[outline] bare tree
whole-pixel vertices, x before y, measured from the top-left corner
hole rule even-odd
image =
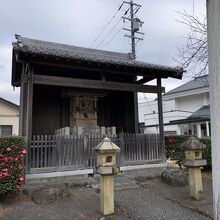
[[[180,15],[180,19],[176,21],[182,24],[186,25],[189,29],[187,36],[185,36],[186,40],[186,42],[182,47],[178,48],[178,55],[174,58],[181,66],[181,67],[185,69],[194,77],[202,75],[207,74],[208,68],[208,54],[207,31],[207,20],[206,16],[199,18],[195,16],[190,14],[184,10],[183,12],[176,12]]]

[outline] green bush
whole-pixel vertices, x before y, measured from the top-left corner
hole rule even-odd
[[[177,165],[181,168],[182,168],[183,161],[185,160],[185,153],[180,146],[181,146],[181,144],[185,142],[189,137],[190,136],[184,136],[180,135],[182,136],[169,136],[165,137],[165,146],[166,158],[168,159],[175,160]]]
[[[22,137],[17,137],[13,136],[11,137],[0,137],[0,196],[1,198],[4,194],[22,186],[24,181],[24,165],[26,150],[25,151],[24,141]]]
[[[185,154],[184,150],[180,147],[182,143],[184,143],[189,137],[190,136],[186,136],[180,135],[182,136],[169,136],[165,137],[165,146],[166,158],[168,159],[175,160],[177,165],[181,168],[182,168],[183,161],[185,160]],[[203,167],[210,170],[211,166],[211,139],[207,138],[202,138],[198,140],[200,141],[206,145],[206,149],[203,150],[203,159],[207,160],[207,166]]]
[[[207,164],[205,168],[207,169],[211,169],[212,168],[212,164],[211,149],[211,139],[209,138],[203,138],[199,139],[202,143],[206,145],[206,149],[203,150],[203,160],[204,158],[207,162]]]

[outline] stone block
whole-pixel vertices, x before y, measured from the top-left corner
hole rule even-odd
[[[33,190],[32,195],[32,199],[35,203],[40,204],[49,204],[61,199],[65,198],[69,196],[70,196],[70,192],[69,188],[37,188]]]
[[[182,187],[187,185],[187,177],[186,175],[182,170],[178,169],[166,169],[162,172],[161,176],[162,180],[166,183],[173,186],[178,186]]]

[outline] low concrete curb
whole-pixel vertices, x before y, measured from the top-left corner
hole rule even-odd
[[[25,179],[25,183],[26,185],[33,184],[39,184],[62,183],[72,181],[70,182],[75,182],[80,184],[84,184],[90,182],[94,182],[96,178],[89,178],[90,174],[96,176],[93,169],[85,169],[83,170],[68,171],[56,172],[45,173],[33,174],[26,174]],[[161,163],[163,164],[149,164],[143,165],[127,166],[121,167],[121,171],[122,171],[124,175],[127,175],[132,177],[144,175],[147,176],[160,176],[161,173],[164,168],[166,168],[166,163]]]

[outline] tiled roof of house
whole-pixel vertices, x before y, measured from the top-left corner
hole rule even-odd
[[[209,79],[208,75],[204,75],[204,76],[197,77],[190,81],[172,90],[168,92],[163,95],[164,96],[177,93],[193,90],[202,88],[209,87]]]
[[[113,52],[88,48],[81,47],[50,42],[32,39],[23,37],[19,35],[16,35],[17,41],[13,43],[13,48],[14,50],[28,54],[32,54],[39,55],[55,57],[64,58],[71,60],[78,60],[92,62],[96,62],[116,65],[120,65],[124,66],[131,67],[143,68],[149,70],[158,70],[170,73],[172,73],[170,77],[182,79],[183,68],[175,68],[167,66],[158,65],[137,61],[132,59],[131,54]]]
[[[171,121],[167,124],[169,125],[184,124],[188,123],[192,123],[208,121],[210,120],[210,106],[208,105],[206,105],[202,107],[196,111],[190,116],[184,119],[174,120]]]
[[[195,112],[190,116],[188,117],[189,119],[198,118],[210,118],[210,105],[206,105],[202,107]]]

